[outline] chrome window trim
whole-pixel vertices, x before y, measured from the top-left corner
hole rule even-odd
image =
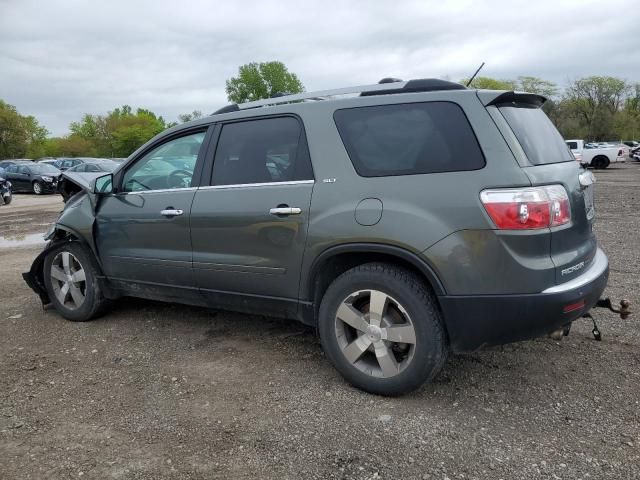
[[[149,190],[118,192],[111,194],[114,195],[144,194],[155,193],[171,192],[182,191],[189,191],[193,190],[194,191],[198,189],[198,187],[180,187],[182,188],[163,189]]]
[[[299,180],[295,181],[269,182],[255,183],[239,184],[223,185],[203,186],[199,187],[199,190],[209,190],[232,189],[255,187],[278,186],[297,185],[310,184],[314,184],[316,180]]]

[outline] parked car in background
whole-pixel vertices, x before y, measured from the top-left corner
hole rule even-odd
[[[68,169],[67,172],[113,172],[121,163],[106,159],[85,159],[84,162]]]
[[[83,163],[85,159],[81,158],[57,158],[55,165],[59,170],[64,171]]]
[[[12,199],[12,185],[10,181],[4,178],[3,174],[0,171],[0,205],[7,205],[11,203]]]
[[[623,141],[622,143],[626,145],[632,149],[633,150],[634,150],[640,147],[640,142],[636,141]]]
[[[51,165],[56,166],[58,162],[58,159],[56,158],[50,157],[46,157],[44,158],[38,159],[36,162],[40,164],[47,164]]]
[[[598,169],[606,169],[611,163],[624,162],[625,160],[623,148],[609,145],[605,146],[598,146],[598,144],[585,144],[583,140],[575,139],[565,141],[565,142],[577,160],[585,167],[592,167]],[[586,145],[597,145],[589,147]]]
[[[21,162],[8,166],[4,171],[3,176],[12,183],[12,188],[14,192],[32,192],[38,195],[45,193],[56,193],[58,181],[61,171],[52,165],[36,163],[37,162]]]
[[[6,160],[0,160],[0,173],[2,173],[7,167],[20,163],[26,162],[30,162],[32,160],[26,159],[10,159]]]

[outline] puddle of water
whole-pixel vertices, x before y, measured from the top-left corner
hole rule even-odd
[[[44,245],[45,242],[43,233],[35,233],[33,234],[0,235],[0,248],[9,248],[27,246],[31,246]]]

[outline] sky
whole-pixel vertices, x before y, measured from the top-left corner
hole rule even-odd
[[[198,110],[209,113],[226,104],[225,80],[237,74],[240,64],[280,60],[301,79],[307,91],[375,83],[381,78],[391,76],[404,79],[434,77],[455,80],[470,76],[483,60],[486,64],[481,74],[497,78],[514,78],[520,75],[538,76],[563,85],[576,78],[592,75],[609,75],[640,82],[640,11],[637,0],[437,1],[344,1],[316,0],[244,1],[154,0],[62,1],[0,0],[0,99],[17,107],[19,113],[35,116],[54,136],[67,134],[69,123],[80,119],[84,113],[103,114],[123,104],[149,109],[174,122],[179,114]]]

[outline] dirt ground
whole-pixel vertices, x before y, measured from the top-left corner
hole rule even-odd
[[[114,478],[131,479],[188,478],[227,478],[548,479],[640,479],[640,336],[637,316],[624,321],[600,309],[596,314],[604,340],[595,342],[588,322],[577,322],[568,337],[560,341],[544,338],[451,358],[435,382],[411,395],[393,399],[369,395],[347,385],[325,359],[313,331],[293,322],[129,299],[120,302],[102,319],[83,324],[65,321],[53,311],[45,310],[20,278],[41,246],[17,247],[12,243],[0,248],[0,478]],[[612,265],[607,295],[614,299],[629,298],[637,311],[640,305],[640,166],[636,162],[597,172],[597,233]],[[0,207],[0,237],[34,239],[27,234],[45,231],[62,206],[58,198],[17,195],[11,207]]]

